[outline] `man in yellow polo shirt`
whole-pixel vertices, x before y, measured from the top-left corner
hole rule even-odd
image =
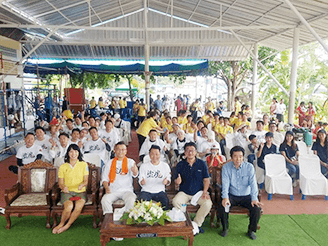
[[[92,99],[90,101],[90,109],[91,109],[95,108],[97,104],[95,99],[94,98],[93,96]]]
[[[159,131],[163,131],[163,129],[158,126],[156,122],[158,116],[157,113],[158,112],[152,111],[149,114],[149,118],[143,121],[142,123],[137,130],[137,134],[139,143],[139,152],[143,143],[148,135],[150,130],[155,129]]]
[[[238,114],[241,110],[241,103],[239,102],[239,98],[237,95],[235,98],[235,113]]]

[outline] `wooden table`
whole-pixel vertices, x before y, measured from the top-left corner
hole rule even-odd
[[[172,237],[183,236],[186,241],[189,238],[188,246],[192,246],[194,237],[193,232],[193,227],[188,212],[185,213],[186,221],[180,222],[167,222],[164,226],[158,225],[151,226],[129,225],[124,224],[119,221],[113,221],[113,213],[107,213],[101,226],[100,233],[100,241],[102,246],[106,246],[106,243],[110,241],[110,238],[116,237],[123,238],[130,238],[153,237]]]

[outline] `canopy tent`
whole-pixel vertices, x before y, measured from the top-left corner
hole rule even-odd
[[[119,91],[126,92],[130,91],[129,87],[129,83],[125,82],[127,83],[124,83],[116,88],[115,87],[115,91]],[[132,86],[134,85],[131,85],[131,90],[132,92],[136,92],[139,90],[136,88]]]
[[[103,64],[95,65],[91,65],[72,63],[65,61],[66,62],[52,63],[38,64],[29,62],[25,64],[24,73],[45,74],[67,74],[87,72],[103,73],[112,74],[136,74],[141,75],[145,70],[145,64],[137,63],[129,65],[107,65]],[[207,71],[208,67],[208,61],[201,61],[200,63],[192,65],[185,65],[176,63],[172,63],[167,65],[159,66],[149,66],[154,75],[159,75],[166,76],[172,74],[195,75],[202,75]]]

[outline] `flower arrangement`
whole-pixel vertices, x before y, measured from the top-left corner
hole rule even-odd
[[[134,207],[127,212],[125,212],[121,218],[121,222],[122,221],[126,220],[126,224],[130,225],[133,224],[140,224],[147,223],[147,224],[152,226],[154,223],[158,223],[160,225],[164,225],[166,220],[171,222],[170,218],[162,208],[161,209],[160,203],[156,203],[151,200],[152,201],[138,201],[136,202]]]

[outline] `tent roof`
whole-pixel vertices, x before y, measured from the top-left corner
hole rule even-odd
[[[129,86],[128,82],[126,82],[116,88],[115,87],[115,91],[129,91]],[[131,86],[131,90],[135,92],[139,90],[136,88],[135,88],[132,84]]]
[[[66,61],[64,62],[43,64],[27,63],[25,64],[24,71],[25,73],[44,74],[67,74],[87,72],[91,72],[113,74],[142,74],[145,70],[145,64],[137,63],[129,65],[107,65],[103,64],[95,65],[87,65],[83,64],[71,63]],[[208,62],[204,61],[194,65],[187,65],[172,63],[165,65],[149,66],[150,71],[155,75],[161,75],[166,76],[170,74],[178,74],[191,75],[200,74],[208,69]]]
[[[0,28],[19,28],[27,34],[22,39],[24,55],[33,49],[46,34],[48,39],[30,56],[36,58],[124,59],[144,59],[144,44],[150,44],[150,59],[185,59],[234,60],[245,59],[248,55],[246,51],[232,34],[231,29],[238,35],[248,48],[252,48],[256,43],[276,49],[280,51],[292,47],[294,27],[300,27],[300,46],[316,40],[303,25],[295,14],[283,0],[178,0],[117,0],[113,1],[103,0],[35,0],[31,1],[21,0],[0,0],[0,21],[7,24],[0,24]],[[327,38],[328,10],[327,0],[290,0],[295,7],[314,29],[321,38]]]

